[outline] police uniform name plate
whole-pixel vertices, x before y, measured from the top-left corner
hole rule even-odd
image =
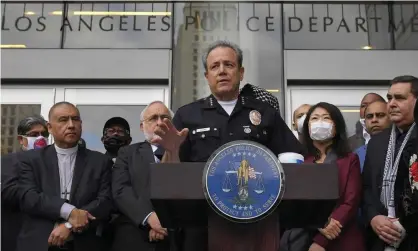
[[[249,223],[258,221],[266,217],[273,212],[280,202],[284,193],[285,177],[282,166],[275,155],[266,147],[256,142],[239,140],[230,142],[219,147],[210,157],[206,164],[203,174],[204,193],[207,201],[214,211],[228,220],[238,223]]]

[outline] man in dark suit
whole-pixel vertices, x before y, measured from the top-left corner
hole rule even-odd
[[[389,248],[389,250],[410,251],[409,247],[408,226],[410,225],[405,215],[403,195],[405,186],[403,176],[408,173],[403,158],[405,151],[409,145],[416,145],[416,130],[414,120],[414,106],[416,102],[418,94],[418,79],[412,76],[401,76],[393,79],[387,95],[388,99],[388,112],[393,126],[372,137],[369,143],[364,166],[363,183],[363,209],[362,213],[367,226],[369,250],[374,251],[383,251]],[[401,232],[406,229],[407,236],[405,239]]]
[[[18,163],[18,154],[21,154],[23,152],[15,152],[7,155],[1,158],[1,181],[1,230],[1,250],[7,250],[14,251],[16,247],[16,240],[21,227],[22,214],[20,213],[18,189],[17,183],[19,170]]]
[[[145,135],[146,141],[121,148],[119,152],[113,169],[112,182],[113,197],[116,205],[121,214],[115,222],[113,250],[116,251],[122,250],[127,251],[167,250],[167,229],[163,228],[150,200],[149,179],[149,175],[150,163],[159,163],[163,154],[157,146],[149,143],[156,136],[153,132],[156,126],[165,118],[172,120],[173,114],[161,101],[156,101],[149,104],[143,111],[140,116],[141,122],[140,127]]]
[[[364,112],[366,108],[369,104],[374,102],[379,101],[385,102],[384,98],[379,95],[380,94],[374,93],[369,93],[365,95],[361,101],[360,108],[360,120],[358,121],[357,122],[355,126],[356,130],[355,129],[355,134],[348,138],[350,146],[353,152],[354,151],[361,146],[367,144],[370,139],[370,135],[369,134],[366,130],[365,123],[365,114]]]
[[[19,182],[21,195],[20,206],[25,215],[22,228],[18,238],[17,251],[43,250],[60,250],[81,251],[102,250],[101,225],[101,219],[108,219],[111,208],[111,177],[112,161],[104,154],[79,147],[78,142],[81,135],[81,118],[78,110],[73,104],[66,102],[61,102],[54,105],[49,112],[48,130],[54,136],[55,144],[38,150],[28,152],[20,157],[20,175]]]
[[[9,154],[1,157],[1,227],[4,231],[1,231],[1,249],[3,250],[14,251],[16,247],[16,240],[21,227],[22,216],[20,212],[19,203],[19,190],[17,184],[19,174],[18,161],[19,155],[28,150],[40,147],[45,147],[47,144],[48,133],[46,123],[43,117],[36,115],[27,117],[20,121],[17,130],[19,142],[21,146],[21,151]]]

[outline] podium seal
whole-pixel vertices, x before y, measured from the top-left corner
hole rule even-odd
[[[249,223],[258,221],[266,217],[275,210],[283,197],[285,178],[282,166],[275,155],[266,147],[256,142],[239,140],[227,143],[216,150],[211,156],[207,162],[203,174],[203,179],[204,191],[206,199],[214,211],[223,217],[231,221],[239,223]]]

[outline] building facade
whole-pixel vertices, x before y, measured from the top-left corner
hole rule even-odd
[[[315,2],[309,3],[247,2],[125,2],[121,1],[97,2],[3,1],[1,5],[2,11],[1,56],[2,154],[16,148],[16,126],[20,118],[34,112],[46,117],[49,109],[54,103],[65,100],[77,104],[83,119],[83,136],[89,148],[104,151],[100,141],[103,126],[107,119],[113,116],[123,116],[130,122],[134,142],[144,139],[139,130],[139,115],[146,104],[154,100],[161,100],[174,110],[183,105],[208,95],[209,91],[204,75],[202,60],[203,51],[209,43],[219,39],[232,41],[240,45],[244,52],[245,75],[242,84],[249,83],[266,88],[279,98],[284,119],[290,126],[293,109],[304,103],[312,104],[322,101],[330,102],[341,108],[349,126],[349,132],[354,134],[354,123],[359,119],[358,108],[361,98],[368,92],[376,92],[385,97],[389,80],[398,75],[418,75],[418,4],[408,2],[384,3],[361,3]]]

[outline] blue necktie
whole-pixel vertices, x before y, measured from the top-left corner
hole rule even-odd
[[[159,147],[159,149],[158,147],[154,153],[155,156],[161,161],[165,151],[164,150],[162,147]]]

